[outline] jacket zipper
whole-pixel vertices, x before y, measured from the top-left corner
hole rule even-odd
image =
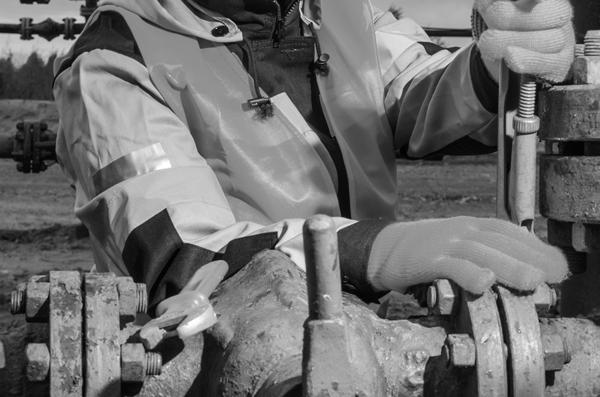
[[[279,48],[280,36],[281,32],[285,29],[285,22],[286,18],[290,16],[297,6],[298,6],[299,0],[296,0],[285,14],[281,15],[281,8],[277,0],[273,0],[274,3],[276,3],[277,13],[275,29],[273,35],[273,48]]]

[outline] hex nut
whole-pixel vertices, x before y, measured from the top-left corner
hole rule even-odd
[[[476,347],[474,342],[470,336],[466,334],[449,334],[446,339],[444,344],[448,358],[448,364],[457,367],[471,367],[475,365],[476,359]]]
[[[119,314],[122,320],[126,322],[130,322],[134,320],[137,312],[137,300],[136,285],[131,277],[117,277],[117,286],[119,298]]]
[[[570,361],[568,355],[567,349],[562,337],[557,334],[541,335],[544,357],[544,366],[546,371],[560,371],[566,362]]]
[[[574,80],[574,84],[600,84],[600,56],[583,56],[575,59],[573,64]]]
[[[43,343],[29,343],[26,348],[26,372],[28,380],[34,382],[40,382],[45,380],[48,375],[50,367],[50,354],[47,345]]]
[[[549,286],[547,284],[543,283],[535,289],[531,297],[534,303],[537,310],[544,312],[548,312],[553,309],[556,305],[557,301],[557,295],[555,290]]]
[[[572,226],[572,246],[578,252],[584,252],[588,253],[600,250],[600,225],[575,222]]]
[[[50,285],[47,276],[33,276],[28,280],[26,288],[26,321],[34,323],[44,323],[49,321],[49,297]]]
[[[121,346],[121,378],[122,382],[143,382],[146,375],[146,353],[142,343],[128,343]]]
[[[452,314],[455,306],[455,302],[457,302],[456,295],[455,291],[450,281],[445,279],[438,279],[433,282],[433,287],[435,287],[436,295],[435,304],[433,308],[433,313],[437,315],[448,315]]]

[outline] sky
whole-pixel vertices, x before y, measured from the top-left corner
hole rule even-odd
[[[470,28],[470,11],[474,0],[371,0],[376,6],[385,9],[393,2],[398,4],[404,9],[404,15],[413,19],[425,27],[456,28]],[[32,17],[35,24],[47,18],[60,22],[66,17],[77,18],[77,22],[84,22],[83,18],[79,16],[79,7],[85,2],[78,0],[50,0],[50,4],[20,4],[19,0],[0,0],[2,4],[0,8],[0,23],[19,23],[19,17]],[[18,34],[0,34],[0,58],[11,52],[16,63],[23,62],[31,52],[37,50],[44,58],[55,52],[64,53],[73,42],[58,37],[50,42],[36,36],[32,41],[21,41]],[[458,39],[444,38],[444,43],[450,46],[467,44],[468,39]]]

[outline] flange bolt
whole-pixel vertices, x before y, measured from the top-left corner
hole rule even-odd
[[[136,289],[137,313],[145,313],[147,312],[148,304],[148,297],[147,293],[146,284],[142,283],[136,283]]]
[[[146,375],[160,375],[162,366],[162,357],[159,353],[151,352],[146,352]]]
[[[600,30],[591,30],[586,33],[584,40],[584,56],[600,56]]]
[[[10,308],[11,314],[15,315],[18,314],[24,314],[26,309],[25,300],[25,296],[24,291],[13,291],[11,294],[11,301]]]

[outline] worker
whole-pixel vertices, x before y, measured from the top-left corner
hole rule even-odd
[[[76,192],[75,213],[90,231],[97,269],[129,275],[148,286],[151,312],[162,301],[177,294],[200,267],[218,259],[227,261],[232,275],[264,248],[282,251],[300,268],[304,268],[302,225],[307,218],[318,213],[331,216],[337,229],[343,289],[373,302],[390,290],[403,291],[409,286],[447,277],[473,293],[480,293],[496,282],[521,290],[531,290],[543,282],[558,283],[566,277],[568,267],[562,254],[524,229],[504,221],[470,217],[398,222],[397,157],[420,159],[432,156],[492,153],[496,148],[498,93],[498,65],[503,58],[511,70],[554,83],[567,79],[574,54],[572,11],[567,0],[476,0],[474,6],[488,25],[475,42],[457,50],[438,47],[415,22],[378,10],[367,0],[103,0],[68,54],[56,60],[54,90],[60,116],[56,156]]]

